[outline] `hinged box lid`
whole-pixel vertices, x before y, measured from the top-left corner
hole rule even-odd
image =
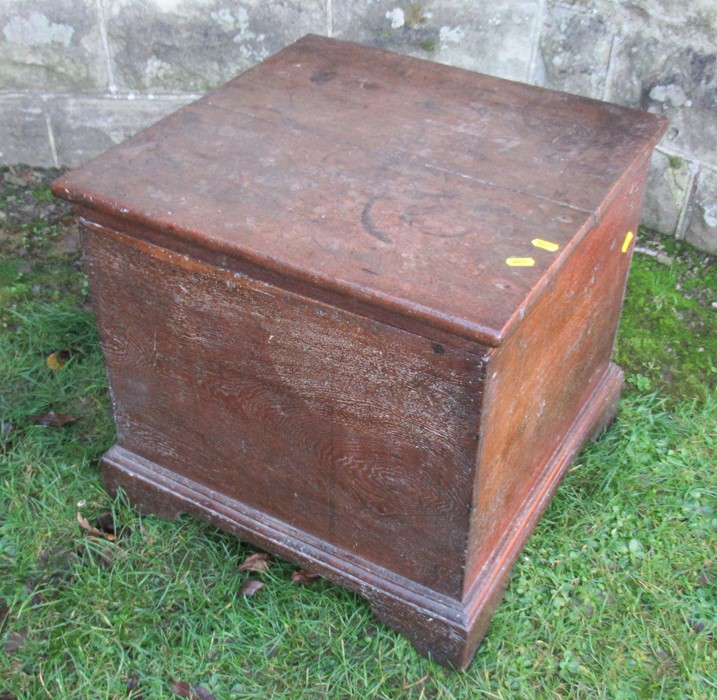
[[[594,226],[613,195],[636,168],[641,167],[665,128],[665,120],[652,114],[496,78],[359,45],[308,35],[235,79],[53,183],[54,193],[79,205],[86,218],[113,223],[141,236],[159,232],[166,240],[193,247],[205,257],[267,279],[418,332],[435,329],[464,340],[497,347],[589,229]]]

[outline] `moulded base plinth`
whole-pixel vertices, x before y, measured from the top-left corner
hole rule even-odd
[[[487,629],[492,614],[507,584],[511,568],[528,536],[574,458],[584,443],[605,428],[615,418],[623,377],[622,371],[612,363],[558,447],[540,471],[539,477],[493,551],[488,554],[463,600],[453,599],[367,561],[216,491],[165,468],[117,445],[111,448],[103,457],[103,476],[109,491],[124,489],[133,505],[143,512],[171,520],[183,512],[196,515],[256,546],[317,573],[329,580],[365,597],[379,619],[408,638],[419,652],[442,664],[461,670],[468,666]]]

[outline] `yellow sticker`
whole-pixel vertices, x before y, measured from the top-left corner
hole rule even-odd
[[[536,238],[531,241],[533,246],[550,252],[554,252],[559,249],[559,245],[555,243],[538,238]]]
[[[622,253],[626,253],[628,251],[631,241],[633,240],[634,236],[633,232],[629,231],[626,235],[622,247]]]
[[[510,257],[506,259],[506,264],[510,266],[517,267],[531,267],[535,265],[535,259],[528,257],[521,258],[517,257]]]

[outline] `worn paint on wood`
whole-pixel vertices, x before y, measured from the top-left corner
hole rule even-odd
[[[651,115],[320,37],[306,37],[261,65],[53,184],[54,192],[76,203],[83,222],[83,246],[110,382],[119,441],[102,459],[107,486],[126,489],[134,504],[166,516],[191,512],[366,596],[379,618],[406,634],[420,651],[454,667],[466,667],[483,635],[523,543],[582,443],[614,417],[622,372],[610,362],[631,251],[628,235],[638,224],[649,153],[666,125]]]
[[[441,592],[460,596],[468,512],[477,443],[476,427],[481,403],[483,358],[306,299],[243,276],[189,260],[163,249],[92,225],[84,238],[85,264],[102,316],[102,349],[107,359],[117,419],[118,445],[171,468],[252,507]]]
[[[200,245],[333,292],[337,306],[359,296],[376,310],[396,312],[405,323],[418,320],[484,344],[497,345],[508,332],[517,312],[525,313],[533,290],[545,281],[546,271],[563,262],[594,221],[627,167],[641,157],[662,133],[659,117],[321,37],[307,37],[226,85],[59,181],[54,190],[73,201],[166,231],[176,238],[198,241]],[[530,241],[539,236],[561,245],[560,255],[536,252]],[[512,269],[504,264],[505,258],[533,256],[537,263],[529,269]]]

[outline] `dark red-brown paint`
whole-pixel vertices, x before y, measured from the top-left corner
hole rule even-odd
[[[483,635],[522,545],[574,456],[588,437],[613,417],[623,375],[610,363],[631,251],[624,239],[638,224],[649,155],[666,124],[655,115],[498,79],[336,40],[307,36],[241,76],[54,183],[53,192],[76,203],[83,225],[83,248],[110,382],[118,440],[103,460],[107,486],[124,488],[139,507],[167,517],[188,511],[364,595],[378,615],[438,662],[465,668]],[[510,267],[507,258],[533,258],[532,267]],[[556,252],[534,246],[535,238],[557,244]]]

